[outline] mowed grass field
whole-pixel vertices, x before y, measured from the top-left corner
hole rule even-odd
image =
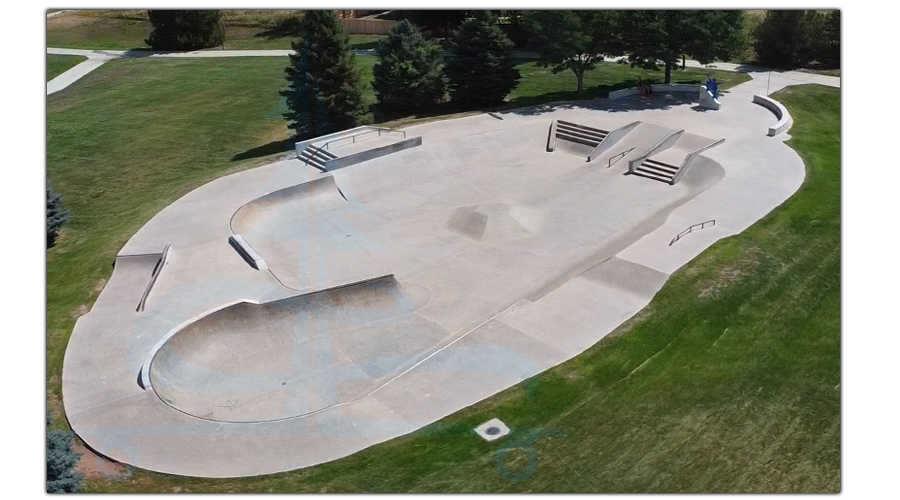
[[[65,13],[47,19],[47,47],[64,48],[125,50],[136,49],[151,49],[145,42],[152,29],[145,10],[90,10]],[[293,16],[301,15],[302,11],[290,10],[222,10],[222,17],[225,27],[225,48],[230,50],[239,49],[291,49],[291,43],[298,38],[280,28],[280,23]],[[352,48],[366,49],[373,48],[380,35],[349,35]]]
[[[795,120],[790,143],[807,163],[808,178],[795,196],[744,233],[717,243],[675,274],[648,307],[606,339],[573,360],[411,435],[392,440],[339,461],[288,473],[232,480],[187,478],[140,471],[120,482],[89,476],[85,489],[96,492],[358,491],[381,492],[519,491],[542,492],[840,491],[840,90],[807,85],[785,90],[773,96],[787,105]],[[238,58],[202,60],[113,60],[60,93],[48,97],[48,178],[72,214],[56,246],[47,252],[47,392],[55,426],[63,427],[59,380],[64,351],[76,317],[86,312],[110,275],[115,254],[148,219],[178,197],[216,177],[271,160],[282,152],[274,147],[289,136],[283,120],[271,117],[279,104],[286,58]],[[522,81],[520,96],[550,100],[575,87],[574,76],[563,73],[538,85]],[[471,427],[498,416],[515,429],[507,439],[490,445],[473,436]],[[533,447],[538,465],[528,477],[529,454],[520,449],[498,454],[505,447]],[[602,77],[603,65],[591,85],[615,85],[622,75]],[[358,58],[368,79],[375,58]],[[509,471],[500,475],[498,462]]]
[[[86,57],[78,56],[46,54],[46,81],[49,81],[71,68],[87,59]]]

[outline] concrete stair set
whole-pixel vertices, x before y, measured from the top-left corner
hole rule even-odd
[[[325,164],[327,162],[337,158],[335,155],[323,149],[311,145],[304,149],[298,157],[307,164],[316,168],[323,172],[327,171]]]
[[[642,162],[640,166],[633,172],[634,174],[667,183],[671,185],[680,168],[666,163],[648,158]]]
[[[556,120],[556,136],[557,140],[562,140],[581,144],[589,147],[593,149],[603,141],[609,133],[608,131],[585,126],[561,120]]]

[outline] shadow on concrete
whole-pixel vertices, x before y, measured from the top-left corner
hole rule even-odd
[[[533,106],[511,109],[504,111],[512,114],[524,116],[536,116],[557,110],[572,109],[583,109],[600,110],[610,112],[624,112],[656,109],[663,110],[686,104],[697,103],[698,97],[697,93],[681,92],[671,92],[652,95],[648,97],[638,96],[631,96],[616,100],[610,100],[605,98],[574,101],[568,102],[557,102],[541,104]]]

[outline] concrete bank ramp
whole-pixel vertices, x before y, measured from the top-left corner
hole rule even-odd
[[[272,192],[251,201],[239,208],[233,215],[231,221],[231,230],[237,234],[242,234],[257,227],[276,212],[285,212],[306,215],[311,215],[339,207],[347,203],[332,175],[328,175],[311,181]]]
[[[391,276],[326,291],[298,296],[264,304],[238,303],[202,318],[176,333],[162,346],[150,362],[150,382],[157,395],[169,405],[185,413],[208,420],[235,422],[273,421],[302,415],[364,397],[448,342],[444,329],[414,313],[429,301],[428,289],[412,284],[401,285]]]

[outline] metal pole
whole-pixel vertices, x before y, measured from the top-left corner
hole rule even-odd
[[[769,87],[771,76],[771,71],[769,71],[768,74],[767,85],[767,89],[766,96],[770,95],[769,94]]]

